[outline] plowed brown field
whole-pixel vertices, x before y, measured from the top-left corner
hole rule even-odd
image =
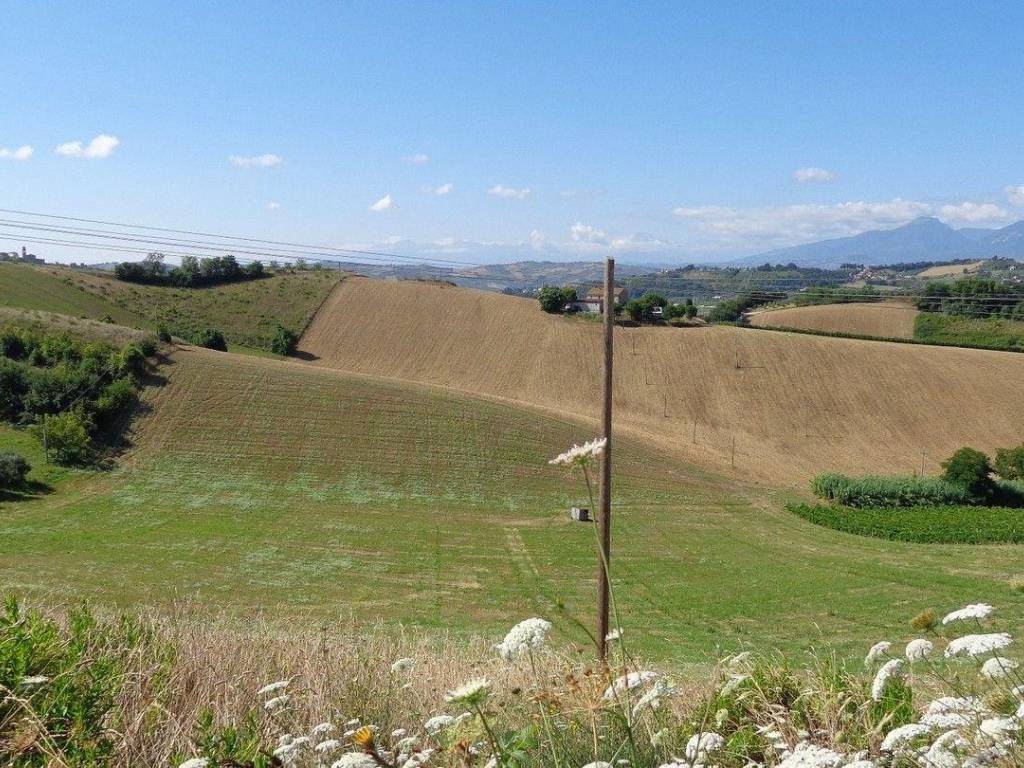
[[[914,322],[919,310],[905,303],[888,301],[879,303],[854,303],[819,305],[766,310],[750,313],[749,320],[751,325],[759,327],[791,328],[799,330],[834,332],[890,338],[914,338]]]
[[[906,473],[937,471],[939,462],[964,444],[987,450],[1019,443],[1024,435],[1024,410],[1014,406],[1024,388],[1024,355],[976,350],[917,346],[711,326],[704,329],[641,328],[616,330],[615,408],[617,428],[695,462],[777,484],[801,484],[818,471]],[[299,345],[316,365],[443,386],[597,421],[600,399],[600,325],[583,319],[547,316],[530,300],[434,284],[352,278],[339,285],[324,304]]]

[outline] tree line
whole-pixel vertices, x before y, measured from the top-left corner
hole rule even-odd
[[[153,285],[180,287],[204,287],[264,277],[265,272],[264,265],[259,261],[254,261],[244,266],[240,265],[233,255],[204,258],[183,255],[180,266],[168,266],[164,261],[164,255],[160,253],[149,253],[142,262],[122,262],[115,265],[114,274],[118,279],[129,282]]]
[[[917,309],[923,311],[970,317],[990,317],[996,315],[1009,319],[1024,321],[1024,289],[1021,285],[997,280],[976,278],[964,278],[952,282],[942,281],[932,281],[925,284],[922,297],[916,301]]]

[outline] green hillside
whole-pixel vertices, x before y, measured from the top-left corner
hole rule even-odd
[[[21,264],[0,263],[0,306],[24,309],[39,310],[98,320],[108,316],[121,325],[142,326],[146,324],[142,315],[128,308],[119,305],[100,293],[83,290],[75,272],[69,269],[41,268]]]
[[[177,350],[162,370],[168,383],[149,392],[130,450],[113,472],[50,477],[54,491],[32,499],[0,502],[0,581],[16,592],[130,605],[165,605],[194,597],[204,610],[227,610],[245,618],[262,609],[281,622],[298,615],[398,622],[464,635],[501,632],[513,618],[542,614],[554,620],[563,638],[586,641],[575,620],[592,625],[596,570],[593,525],[570,522],[567,506],[587,500],[580,482],[546,460],[572,443],[591,436],[594,427],[432,388],[399,384],[292,363],[197,350]],[[695,661],[740,646],[779,647],[793,655],[827,637],[852,654],[926,607],[983,599],[1006,604],[1010,578],[1021,573],[1020,547],[920,546],[856,537],[815,526],[784,511],[779,494],[715,478],[638,443],[622,440],[617,447],[613,568],[622,620],[636,647],[652,655]],[[1022,611],[1008,607],[1006,619],[1019,621]],[[13,440],[11,431],[0,433],[0,447]]]

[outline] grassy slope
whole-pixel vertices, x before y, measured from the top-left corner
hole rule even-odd
[[[164,323],[176,334],[185,335],[207,326],[222,330],[230,344],[259,349],[267,348],[278,322],[299,332],[339,279],[337,273],[328,271],[285,272],[257,280],[199,289],[181,289],[139,285],[119,281],[111,277],[53,266],[37,268],[0,264],[0,295],[0,301],[10,306],[47,310],[98,319],[109,313],[120,324],[154,329]],[[2,290],[8,285],[17,285],[18,290],[9,295]]]
[[[69,269],[42,268],[4,263],[0,263],[0,306],[32,310],[39,310],[98,320],[108,315],[121,325],[134,326],[145,325],[142,316],[128,308],[119,306],[102,295],[98,295],[82,290],[78,283],[80,274]]]
[[[994,318],[971,318],[934,313],[919,313],[914,328],[914,337],[920,340],[934,343],[955,344],[969,344],[973,346],[1000,349],[1024,350],[1024,322]]]
[[[919,311],[905,304],[893,302],[880,303],[852,303],[780,308],[754,312],[749,315],[750,325],[758,326],[818,331],[890,338],[914,338],[914,320]]]
[[[583,634],[558,612],[560,603],[589,626],[595,585],[594,528],[567,520],[566,507],[586,494],[546,458],[590,432],[573,421],[412,385],[391,384],[305,365],[182,349],[164,370],[170,383],[146,396],[152,410],[140,423],[134,450],[113,473],[59,480],[57,493],[29,502],[0,503],[0,583],[13,590],[155,605],[199,595],[205,608],[229,608],[246,617],[263,608],[274,618],[352,614],[365,621],[380,618],[465,633],[485,630],[494,635],[525,615],[553,617],[564,635],[582,641]],[[1007,579],[1022,572],[1019,547],[922,547],[847,536],[808,523],[783,510],[770,495],[728,485],[639,444],[620,439],[617,450],[614,562],[619,608],[632,641],[651,655],[696,660],[722,647],[777,645],[793,653],[828,637],[853,654],[929,604],[941,609],[978,598],[1006,604]]]
[[[1024,409],[1007,408],[1024,389],[1024,357],[1006,353],[885,343],[723,327],[680,329],[646,327],[616,329],[615,404],[618,427],[689,460],[776,484],[804,485],[818,471],[909,474],[920,469],[924,450],[926,472],[937,472],[939,462],[967,443],[986,450],[1018,444],[1024,431]],[[595,323],[543,314],[534,301],[469,290],[416,283],[350,279],[331,295],[299,345],[318,365],[453,387],[460,390],[527,403],[590,419],[597,417],[600,394],[601,327]]]

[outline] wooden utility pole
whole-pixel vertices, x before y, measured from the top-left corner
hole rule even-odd
[[[604,354],[603,377],[603,411],[602,416],[603,436],[606,441],[601,466],[600,496],[599,500],[600,516],[598,579],[599,588],[598,603],[598,632],[599,656],[602,661],[606,658],[607,638],[609,633],[610,573],[611,514],[611,473],[613,378],[613,344],[615,303],[614,284],[614,260],[608,257],[605,263],[604,288]]]

